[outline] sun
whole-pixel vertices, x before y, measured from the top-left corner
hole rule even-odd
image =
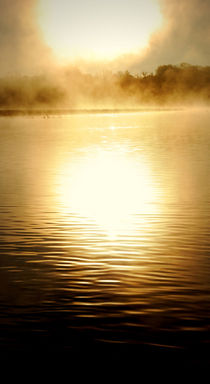
[[[113,59],[120,55],[138,51],[147,45],[150,36],[153,31],[160,26],[162,19],[157,0],[79,0],[75,1],[71,0],[39,0],[37,9],[38,15],[38,21],[45,41],[54,51],[57,56],[62,60],[66,60],[78,58],[91,59]]]

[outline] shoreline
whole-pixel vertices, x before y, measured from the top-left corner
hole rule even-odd
[[[31,108],[9,109],[10,108],[4,109],[0,109],[0,116],[8,117],[29,115],[30,116],[39,116],[44,115],[44,117],[55,115],[63,115],[86,114],[98,114],[133,113],[150,112],[177,111],[181,111],[185,109],[179,107],[175,108],[175,107],[171,108],[167,107],[168,108],[160,107],[143,107],[141,108],[104,108],[92,109],[94,108],[86,109],[72,109],[68,108],[42,109],[39,108],[35,109]]]

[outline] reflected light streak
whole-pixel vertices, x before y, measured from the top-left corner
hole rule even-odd
[[[143,159],[137,162],[127,153],[120,150],[115,151],[103,150],[92,154],[90,153],[88,158],[83,158],[76,164],[67,163],[60,174],[57,193],[59,197],[61,209],[65,215],[75,214],[82,219],[87,218],[94,221],[110,238],[114,238],[118,235],[135,231],[136,227],[135,215],[141,215],[141,223],[146,220],[145,215],[157,213],[157,190],[147,165]]]

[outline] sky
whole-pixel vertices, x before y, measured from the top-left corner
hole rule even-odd
[[[127,70],[132,72],[151,71],[163,64],[178,64],[182,62],[201,65],[209,65],[210,61],[210,0],[73,0],[0,0],[0,75],[19,73],[26,74],[47,71],[55,66],[75,64],[88,71],[100,70],[108,68],[114,71]]]
[[[38,0],[38,13],[39,23],[46,43],[50,45],[61,58],[65,59],[84,57],[92,60],[103,59],[112,59],[117,57],[122,54],[133,52],[137,52],[147,44],[150,34],[161,25],[162,19],[157,0],[79,0],[75,1],[59,0]]]

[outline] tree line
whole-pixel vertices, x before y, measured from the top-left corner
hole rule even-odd
[[[152,73],[143,72],[139,74],[132,74],[128,71],[115,73],[105,72],[94,75],[80,72],[77,68],[68,68],[49,75],[25,76],[20,76],[16,75],[0,78],[0,108],[23,108],[46,107],[67,107],[72,108],[80,107],[127,106],[144,106],[148,105],[161,106],[187,104],[185,105],[198,104],[210,105],[210,66],[200,66],[183,63],[179,65],[164,65],[160,66]]]

